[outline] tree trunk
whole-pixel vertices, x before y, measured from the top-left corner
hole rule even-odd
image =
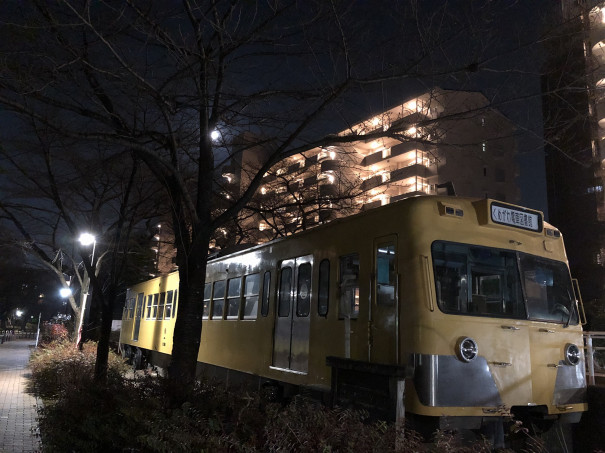
[[[203,296],[207,261],[208,239],[207,234],[202,242],[192,247],[191,251],[184,260],[179,260],[179,295],[173,342],[172,357],[169,372],[169,381],[170,392],[169,397],[173,406],[179,406],[189,398],[194,388],[196,377],[197,360],[202,332]],[[185,266],[180,265],[184,261]]]
[[[95,373],[94,378],[97,383],[105,384],[107,380],[109,348],[114,305],[116,296],[116,289],[112,284],[105,295],[96,296],[95,300],[101,303],[102,310],[101,315],[101,329],[100,329],[95,366]],[[96,290],[93,295],[98,292]]]

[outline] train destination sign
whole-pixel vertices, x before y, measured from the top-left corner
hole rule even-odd
[[[493,222],[500,224],[507,225],[532,231],[538,232],[542,230],[542,223],[541,214],[537,212],[519,208],[492,203],[491,206],[491,218]]]

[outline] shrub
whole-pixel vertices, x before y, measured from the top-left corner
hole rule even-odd
[[[69,334],[68,330],[64,325],[60,324],[49,324],[47,323],[43,325],[40,334],[40,344],[46,345],[55,342],[64,342],[69,340]]]
[[[66,340],[62,340],[40,347],[33,352],[30,359],[30,367],[32,371],[32,382],[36,393],[43,398],[55,398],[62,394],[72,391],[79,391],[88,385],[93,385],[94,370],[96,357],[96,343],[88,342],[83,345],[82,351],[78,350],[75,344]],[[108,363],[108,381],[121,380],[123,374],[127,368],[120,357],[110,352]]]
[[[84,452],[126,451],[147,452],[189,452],[208,451],[253,452],[276,451],[310,452],[363,451],[434,452],[438,451],[473,452],[490,451],[485,443],[469,447],[468,443],[447,433],[440,433],[432,446],[422,443],[421,437],[410,429],[403,429],[393,424],[369,421],[366,412],[339,408],[330,409],[312,400],[297,396],[290,404],[267,403],[257,394],[206,381],[200,382],[189,402],[177,408],[171,407],[166,397],[165,380],[145,374],[125,379],[126,367],[115,354],[110,354],[108,381],[104,386],[94,382],[93,377],[96,345],[86,343],[82,352],[78,351],[72,343],[58,342],[34,352],[31,360],[32,378],[37,393],[45,398],[43,407],[39,408],[39,425],[45,452],[79,451]]]

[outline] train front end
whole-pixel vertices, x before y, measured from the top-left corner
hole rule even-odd
[[[578,422],[583,411],[587,410],[585,364],[577,285],[571,279],[561,235],[558,230],[543,222],[541,213],[491,200],[471,201],[454,200],[451,205],[440,203],[436,213],[440,218],[425,234],[425,246],[430,249],[432,272],[428,277],[429,299],[417,315],[421,321],[413,330],[414,351],[410,355],[410,363],[414,368],[413,388],[408,397],[408,408],[415,413],[439,418],[441,427],[479,428],[487,422],[509,417],[547,424],[551,421]]]

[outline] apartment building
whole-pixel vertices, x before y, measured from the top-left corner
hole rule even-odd
[[[603,297],[605,280],[605,147],[605,2],[581,0],[563,0],[550,6],[553,18],[547,22],[545,33],[549,38],[545,44],[546,59],[542,83],[548,204],[549,220],[561,230],[565,238],[572,274],[579,279],[585,300],[595,300]]]
[[[489,101],[480,92],[452,91],[437,88],[414,97],[390,109],[373,115],[340,132],[344,143],[323,148],[316,148],[284,159],[265,174],[263,184],[249,211],[243,213],[237,232],[247,231],[250,237],[246,242],[260,242],[308,228],[312,226],[409,197],[447,192],[445,186],[453,184],[457,195],[482,198],[488,197],[514,203],[519,201],[520,193],[516,180],[518,173],[516,159],[517,149],[513,124],[503,115],[489,106]],[[264,154],[260,148],[243,149],[222,173],[226,191],[236,197],[263,162]],[[352,134],[370,137],[349,143],[345,139]],[[374,139],[377,131],[389,131],[388,137]],[[234,237],[231,230],[225,237]]]

